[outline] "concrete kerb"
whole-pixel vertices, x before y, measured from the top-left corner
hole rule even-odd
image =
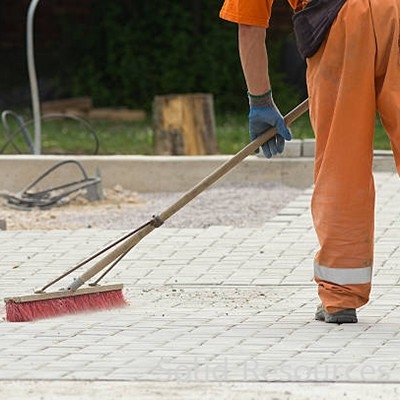
[[[22,156],[0,156],[0,180],[2,184],[1,190],[18,191],[32,182],[46,170],[57,163],[66,160],[73,159],[81,163],[90,177],[96,176],[98,169],[101,173],[103,188],[110,188],[120,184],[124,189],[139,192],[177,192],[184,191],[195,185],[230,158],[227,156],[82,156],[39,156],[26,155]],[[241,183],[274,182],[296,187],[305,188],[311,184],[313,165],[313,160],[300,158],[274,159],[269,162],[255,156],[250,156],[219,181],[228,184]],[[77,168],[67,167],[51,178],[53,184],[65,183],[78,178]]]
[[[35,180],[49,168],[64,160],[75,160],[81,163],[90,177],[96,176],[100,172],[103,187],[108,189],[120,184],[124,189],[138,192],[178,192],[188,190],[229,159],[231,155],[191,156],[143,156],[139,155],[115,156],[68,156],[46,155],[1,155],[0,160],[0,190],[12,192],[18,191]],[[314,164],[313,157],[297,156],[299,148],[291,156],[289,147],[287,156],[281,156],[268,160],[259,156],[249,156],[219,181],[225,184],[270,182],[303,189],[312,185]],[[379,172],[394,172],[395,168],[391,152],[378,152],[374,158],[374,171]],[[81,176],[77,167],[61,168],[59,173],[51,175],[51,184],[57,184],[69,182]],[[301,151],[306,150],[310,155],[311,151],[308,144]]]

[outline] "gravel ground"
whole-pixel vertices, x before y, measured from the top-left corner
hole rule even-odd
[[[89,202],[83,194],[68,204],[46,210],[35,209],[27,211],[10,208],[2,203],[0,207],[0,220],[6,221],[6,230],[23,230],[84,229],[90,228],[128,230],[135,228],[148,221],[154,214],[158,214],[178,200],[182,193],[136,193],[127,191],[120,187],[104,191],[104,200],[93,202]],[[272,217],[289,202],[300,194],[302,190],[272,183],[262,184],[218,185],[205,191],[179,211],[166,222],[165,227],[176,228],[203,228],[213,225],[219,225],[241,227],[256,227],[262,225]]]

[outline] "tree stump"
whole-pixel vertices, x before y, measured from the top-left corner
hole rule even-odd
[[[154,100],[153,109],[154,144],[155,154],[164,155],[208,155],[217,153],[217,146],[215,128],[215,121],[213,103],[213,98],[211,94],[184,94],[180,95],[170,95],[156,96]]]

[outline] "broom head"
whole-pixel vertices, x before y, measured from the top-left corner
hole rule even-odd
[[[9,298],[5,298],[6,320],[10,322],[23,322],[88,311],[102,310],[125,306],[127,304],[122,292],[123,284],[115,284],[104,286],[96,286],[77,289],[76,291],[66,290],[62,290],[54,292],[33,294],[25,296]]]

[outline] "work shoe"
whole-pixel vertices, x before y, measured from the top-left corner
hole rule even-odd
[[[356,311],[355,309],[346,309],[333,313],[328,313],[324,308],[321,303],[317,308],[315,315],[315,319],[321,321],[328,323],[335,323],[339,324],[348,323],[357,323],[358,321]]]

